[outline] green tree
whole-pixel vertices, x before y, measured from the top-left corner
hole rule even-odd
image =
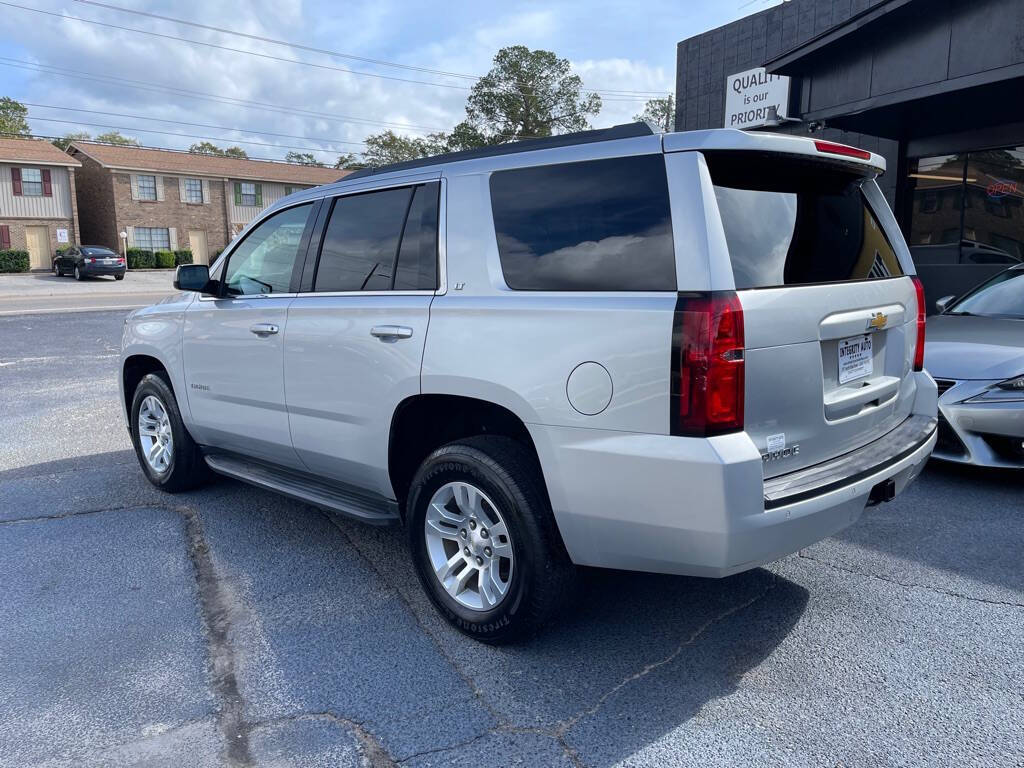
[[[289,151],[286,155],[285,160],[286,162],[316,167],[324,167],[324,163],[317,161],[312,153],[302,153],[294,151]]]
[[[88,141],[92,138],[89,133],[83,131],[81,132],[74,132],[65,134],[63,138],[54,139],[50,142],[63,151],[66,151],[72,142],[80,140]]]
[[[120,132],[115,130],[98,135],[95,140],[98,142],[127,146],[139,146],[140,142],[136,138],[122,135]]]
[[[372,135],[366,139],[366,149],[363,153],[363,159],[368,166],[378,166],[407,161],[444,152],[448,148],[444,134],[432,134],[425,138],[400,136],[389,129],[379,134]]]
[[[347,153],[339,156],[333,167],[334,169],[356,170],[361,169],[366,167],[366,163],[362,162],[357,156],[351,153]]]
[[[241,147],[234,146],[224,149],[208,141],[204,141],[190,145],[189,152],[195,154],[201,154],[224,157],[230,157],[247,159],[248,155]]]
[[[674,119],[675,109],[675,103],[674,96],[670,94],[666,97],[651,99],[647,101],[643,112],[634,116],[634,121],[644,121],[652,123],[667,132],[671,131]]]
[[[27,109],[23,104],[8,97],[0,97],[0,134],[26,136],[30,134],[30,128],[26,119],[27,115]]]
[[[584,93],[581,77],[572,73],[570,62],[549,51],[531,50],[524,45],[502,48],[495,56],[491,70],[474,85],[467,100],[466,111],[466,130],[473,129],[477,135],[475,140],[487,143],[498,143],[584,130],[589,127],[589,117],[598,114],[602,105],[600,96],[594,93]]]

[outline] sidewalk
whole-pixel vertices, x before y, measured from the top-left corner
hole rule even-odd
[[[34,314],[52,312],[71,312],[137,308],[151,304],[175,292],[172,285],[174,271],[129,271],[121,282],[109,277],[90,278],[79,282],[71,277],[57,277],[49,273],[0,274],[0,315]]]

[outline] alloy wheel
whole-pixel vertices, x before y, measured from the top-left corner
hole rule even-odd
[[[513,545],[507,527],[497,507],[486,494],[474,485],[464,482],[450,482],[438,489],[431,498],[424,520],[424,531],[427,553],[435,577],[450,597],[464,607],[478,611],[492,610],[508,595],[514,567]]]
[[[173,434],[166,408],[159,398],[153,395],[147,395],[140,405],[137,428],[140,445],[149,466],[157,473],[164,473],[170,465],[173,454]]]

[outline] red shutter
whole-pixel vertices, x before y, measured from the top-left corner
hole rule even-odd
[[[43,169],[41,172],[43,187],[43,195],[47,197],[52,197],[51,171],[48,169]]]
[[[11,171],[13,190],[13,194],[16,196],[22,196],[21,168],[12,168]]]
[[[0,250],[5,250],[10,248],[10,240],[9,225],[0,225]]]

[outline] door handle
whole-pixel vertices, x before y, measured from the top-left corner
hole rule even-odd
[[[404,339],[412,337],[413,333],[413,329],[409,327],[394,325],[384,325],[380,326],[375,326],[370,330],[371,335],[382,340],[387,340]]]
[[[279,333],[279,326],[267,323],[258,323],[251,326],[249,330],[254,334],[263,337]]]

